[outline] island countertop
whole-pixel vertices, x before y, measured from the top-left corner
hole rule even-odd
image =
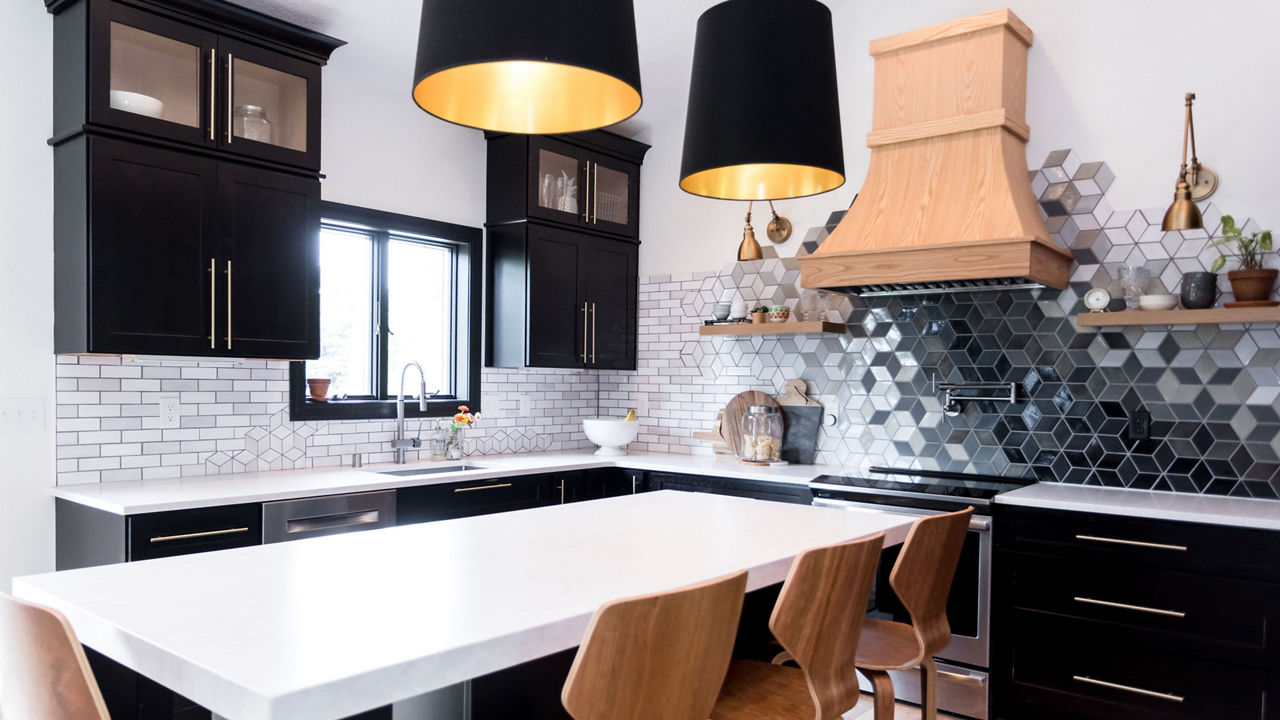
[[[902,542],[914,517],[883,512],[823,508],[696,493],[657,492],[284,543],[16,578],[14,594],[66,613],[81,642],[223,716],[240,720],[317,720],[340,718],[577,646],[595,609],[608,600],[677,588],[747,569],[749,590],[783,581],[794,557],[805,549],[886,532],[886,545]]]

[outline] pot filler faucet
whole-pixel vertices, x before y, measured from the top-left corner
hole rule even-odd
[[[410,361],[402,369],[400,386],[396,402],[396,436],[392,442],[392,446],[395,452],[395,463],[403,465],[406,461],[406,448],[419,448],[422,440],[418,437],[407,439],[404,433],[404,419],[405,415],[404,394],[404,387],[406,375],[410,367],[416,368],[420,379],[419,407],[420,412],[426,412],[428,395],[425,389],[425,375],[420,365],[415,361]]]

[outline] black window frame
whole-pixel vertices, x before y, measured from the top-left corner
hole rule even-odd
[[[399,383],[398,369],[385,367],[388,350],[388,279],[386,253],[388,241],[398,235],[429,237],[457,247],[454,263],[466,262],[470,297],[465,299],[454,296],[450,310],[457,323],[460,315],[459,303],[468,302],[467,323],[468,335],[465,346],[453,338],[456,349],[453,369],[457,391],[456,375],[464,365],[469,372],[465,396],[457,394],[430,396],[426,412],[419,411],[417,400],[405,402],[405,417],[452,417],[460,405],[466,405],[473,412],[481,412],[481,345],[483,301],[483,231],[479,228],[332,202],[322,202],[321,209],[322,220],[333,221],[335,227],[346,225],[368,232],[375,237],[374,281],[378,292],[376,338],[371,341],[378,398],[357,398],[316,402],[308,400],[304,361],[290,362],[289,405],[291,421],[329,420],[392,419],[396,417],[395,396]],[[455,266],[455,277],[462,271]],[[405,389],[416,388],[416,382]]]

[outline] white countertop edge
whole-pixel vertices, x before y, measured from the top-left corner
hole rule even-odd
[[[50,491],[54,497],[121,516],[251,503],[268,502],[337,494],[368,492],[471,480],[485,480],[541,473],[583,470],[609,467],[762,481],[803,486],[819,475],[843,472],[841,468],[821,465],[788,465],[769,468],[747,466],[730,457],[683,454],[634,454],[618,457],[598,457],[586,452],[561,453],[534,453],[467,457],[460,461],[420,462],[399,465],[388,463],[357,468],[331,467],[200,476],[177,479],[114,482],[53,487]],[[381,472],[461,463],[481,465],[480,469],[410,477],[382,475]]]
[[[1042,482],[998,495],[995,500],[996,504],[1115,515],[1269,530],[1280,530],[1280,501],[1265,499],[1215,496],[1164,491],[1084,486],[1060,483]]]

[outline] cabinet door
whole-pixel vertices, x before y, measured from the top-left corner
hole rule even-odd
[[[622,468],[598,468],[580,472],[567,474],[561,478],[565,488],[562,502],[575,502],[633,494],[636,488],[632,477]]]
[[[583,158],[587,151],[573,145],[544,137],[530,137],[528,164],[528,216],[577,225],[585,225],[588,221],[586,203],[586,162]]]
[[[587,212],[586,223],[592,230],[613,233],[633,238],[638,237],[639,193],[639,166],[594,153],[588,160],[587,172],[590,176],[586,184],[589,189],[586,205]]]
[[[90,259],[89,282],[90,352],[186,355],[210,354],[214,333],[210,269],[216,261],[217,245],[214,237],[217,161],[180,153],[102,138],[92,138],[89,147],[89,213]]]
[[[102,12],[94,14],[90,38],[89,119],[94,122],[193,144],[213,145],[216,121],[214,104],[216,36],[212,33],[115,3],[104,3]]]
[[[320,166],[320,66],[289,57],[252,45],[223,38],[219,40],[220,62],[219,73],[224,79],[219,92],[220,133],[218,141],[221,148],[234,153],[318,170]],[[372,115],[368,121],[375,122],[378,118]]]
[[[637,272],[638,247],[630,242],[594,239],[583,244],[583,275],[580,283],[589,312],[588,367],[603,369],[619,369],[632,370],[636,368],[637,317],[636,313],[638,277]]]
[[[577,285],[582,274],[582,236],[575,232],[529,225],[527,237],[527,346],[526,365],[533,367],[573,368],[583,366],[586,358],[588,310]]]
[[[319,180],[229,163],[220,164],[218,183],[219,205],[222,210],[220,231],[226,245],[226,253],[219,261],[219,301],[226,299],[220,313],[219,348],[234,356],[286,359],[315,359],[319,354],[319,256],[320,185]]]

